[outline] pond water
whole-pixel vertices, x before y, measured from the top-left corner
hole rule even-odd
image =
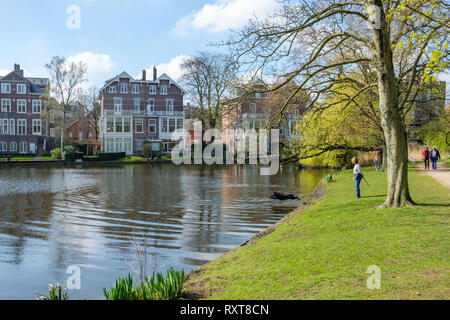
[[[310,195],[327,170],[299,170],[293,167],[285,167],[277,176],[261,176],[258,166],[226,166],[218,167],[159,165],[130,165],[105,168],[32,168],[0,169],[0,299],[35,299],[37,291],[45,294],[49,283],[63,283],[70,275],[66,273],[68,266],[77,265],[81,268],[81,289],[69,292],[72,299],[102,299],[102,287],[110,288],[116,277],[127,275],[130,271],[130,263],[136,266],[136,241],[146,244],[149,255],[148,268],[151,273],[156,263],[157,271],[165,271],[169,266],[190,271],[214,259],[244,242],[260,231],[275,223],[298,206],[300,201],[281,201],[269,199],[272,192],[294,193],[303,199]]]

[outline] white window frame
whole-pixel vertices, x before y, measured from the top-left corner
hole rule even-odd
[[[144,133],[144,119],[135,119],[135,133]],[[139,132],[137,128],[138,126],[138,124],[139,122],[141,126],[141,130]]]
[[[122,98],[118,97],[115,97],[114,100],[114,113],[117,114],[121,114],[122,112],[123,105],[123,101]],[[116,102],[120,102],[120,104],[118,103]]]
[[[173,113],[174,111],[174,99],[166,99],[166,111],[169,113]]]
[[[133,99],[134,105],[134,111],[140,111],[141,105],[141,99],[139,98],[135,98]],[[136,108],[137,106],[137,110]]]
[[[14,135],[15,135],[15,119],[10,119],[9,122],[9,134]]]
[[[150,85],[149,88],[149,93],[152,95],[156,95],[157,93],[157,86],[155,85]]]
[[[150,113],[154,113],[155,111],[155,99],[148,99],[147,112]]]
[[[33,119],[32,122],[32,134],[35,135],[42,135],[42,123],[41,119]],[[36,132],[35,127],[38,127],[39,129],[39,131],[37,131]]]
[[[18,147],[17,142],[13,141],[11,143],[10,141],[9,149],[10,147],[10,152],[16,152],[18,151]]]
[[[139,94],[140,92],[139,84],[132,84],[132,94]],[[136,89],[137,87],[137,91]]]
[[[1,86],[1,93],[8,94],[12,93],[11,92],[11,84],[9,83],[2,83]],[[7,88],[9,89],[6,89]]]
[[[8,146],[6,142],[5,141],[1,141],[0,144],[0,152],[5,152],[9,151],[7,149]]]
[[[1,99],[1,112],[11,112],[11,99]],[[6,105],[8,106],[5,106]]]
[[[9,133],[9,119],[2,119],[1,124],[1,131],[4,135],[8,135]]]
[[[148,122],[148,132],[151,133],[157,133],[157,123],[156,119],[149,119]],[[153,124],[154,128],[154,129],[152,132],[150,129],[151,123]]]
[[[113,85],[109,87],[109,91],[107,92],[112,93],[117,93],[117,87],[114,85]]]
[[[120,93],[127,94],[128,92],[128,83],[120,83]],[[122,89],[126,88],[125,89],[125,90]]]
[[[17,113],[27,114],[25,113],[27,113],[27,100],[25,99],[17,99]],[[20,107],[20,104],[23,104],[21,103],[25,103],[21,106],[24,107],[24,111],[21,111],[19,107]]]
[[[27,120],[25,119],[17,119],[17,134],[20,135],[27,135]],[[22,133],[21,134],[21,129],[24,129]]]
[[[161,95],[167,95],[168,93],[168,86],[166,85],[161,85]]]
[[[26,84],[19,84],[21,83],[17,84],[17,89],[16,87],[17,93],[18,94],[26,94],[27,91]],[[24,90],[19,90],[19,88],[21,88]]]
[[[26,141],[22,141],[19,146],[19,149],[21,154],[25,154],[28,153],[28,145]]]
[[[35,114],[41,114],[42,110],[42,101],[40,100],[32,100],[32,113]],[[39,110],[38,112],[36,111],[37,103],[39,103]]]

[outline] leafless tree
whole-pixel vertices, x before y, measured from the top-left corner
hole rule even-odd
[[[240,31],[235,33],[227,43],[241,68],[256,75],[267,74],[276,80],[270,90],[277,90],[292,81],[298,82],[298,91],[303,90],[310,92],[310,108],[319,110],[328,106],[323,104],[324,98],[337,84],[352,81],[354,74],[363,68],[362,76],[370,75],[357,92],[346,98],[347,103],[352,104],[357,98],[375,88],[386,149],[388,195],[383,207],[389,208],[413,204],[408,188],[408,156],[406,126],[404,120],[419,90],[418,84],[433,80],[436,73],[448,67],[449,4],[445,1],[435,0],[401,0],[397,1],[365,0],[358,1],[323,0],[315,1],[285,2],[281,10],[265,21],[253,20]],[[282,113],[290,98],[278,111]],[[295,96],[295,90],[290,97]]]

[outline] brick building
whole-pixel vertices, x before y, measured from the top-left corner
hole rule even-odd
[[[152,80],[148,80],[144,70],[141,79],[137,80],[125,72],[107,81],[100,91],[101,115],[101,130],[102,150],[108,152],[125,152],[129,154],[140,154],[143,149],[143,144],[147,142],[152,144],[152,150],[156,152],[161,151],[167,153],[178,143],[171,141],[172,133],[179,128],[184,130],[185,122],[185,114],[183,106],[184,90],[173,80],[166,73],[158,77],[156,68],[154,68]],[[178,137],[181,142],[184,138],[184,134]]]
[[[87,120],[81,119],[73,120],[67,127],[65,131],[65,142],[68,142],[73,145],[87,145],[91,150],[95,150],[100,149],[96,135],[95,128],[95,124],[92,120],[90,125]]]
[[[49,78],[33,78],[25,77],[20,65],[16,64],[13,71],[7,75],[0,78],[0,153],[7,154],[38,154],[49,153],[52,147],[53,139],[49,136],[48,127],[42,117],[43,106],[44,106],[41,96],[45,91],[46,87],[50,85]]]

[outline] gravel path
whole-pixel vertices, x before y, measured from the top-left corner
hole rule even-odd
[[[417,166],[419,170],[420,171],[432,177],[441,184],[449,189],[450,189],[450,168],[446,168],[445,163],[440,162],[439,164],[438,162],[438,167],[437,171],[431,170],[426,170],[424,169],[424,165],[422,162],[421,164]],[[430,169],[431,167],[431,162],[430,164]]]

